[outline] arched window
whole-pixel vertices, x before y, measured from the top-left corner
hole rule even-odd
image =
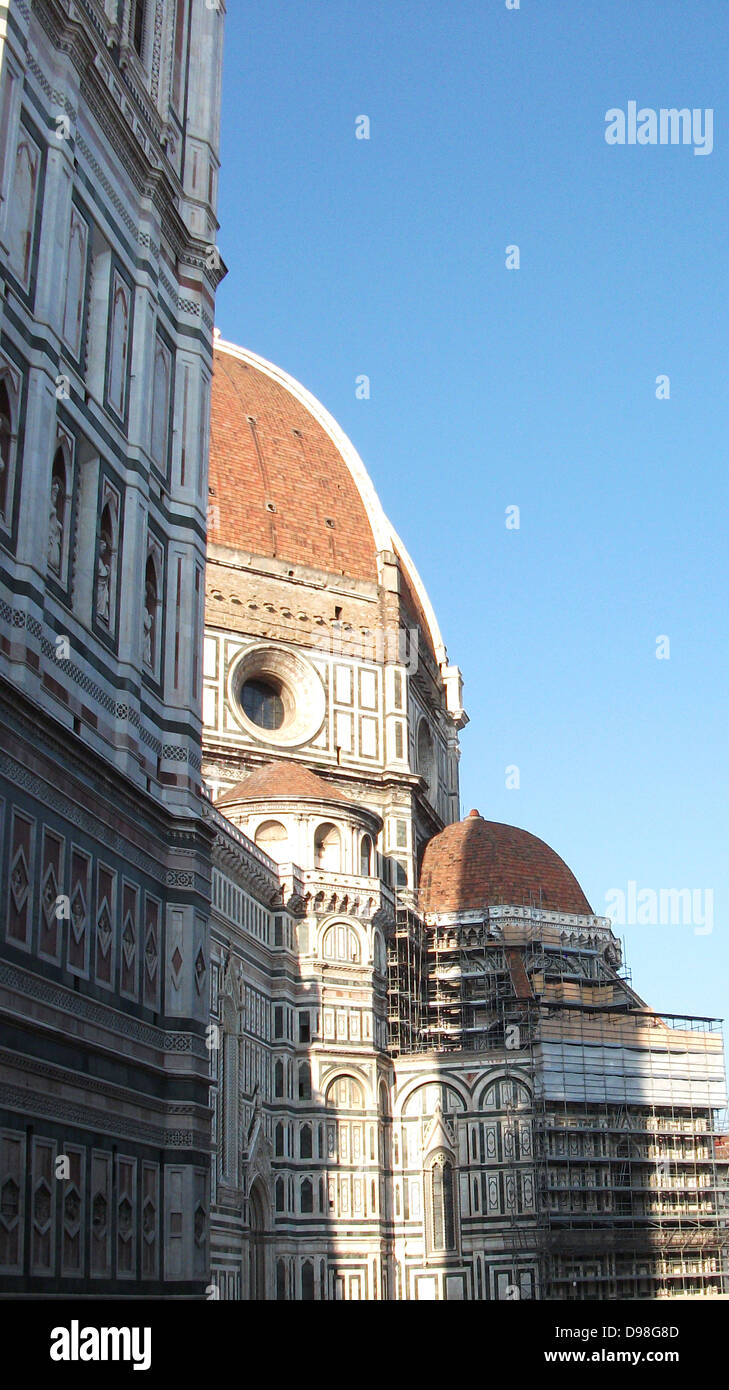
[[[255,832],[254,840],[256,845],[260,847],[267,855],[277,863],[284,863],[290,860],[289,842],[287,830],[280,822],[269,820],[259,825]]]
[[[96,616],[103,625],[110,629],[114,626],[114,604],[116,589],[117,533],[117,517],[114,505],[111,500],[104,505],[101,517],[97,559],[96,582]]]
[[[277,1300],[286,1300],[287,1296],[287,1282],[286,1265],[284,1259],[279,1259],[276,1264],[276,1296]]]
[[[423,718],[420,723],[418,730],[417,743],[417,771],[425,780],[428,797],[432,800],[436,787],[435,751],[433,739],[427,721]]]
[[[131,25],[131,37],[134,48],[138,55],[142,58],[144,46],[146,11],[146,0],[132,0]]]
[[[360,847],[360,872],[361,876],[372,876],[373,870],[373,845],[371,837],[366,834],[362,836]]]
[[[278,1123],[275,1128],[275,1156],[279,1157],[284,1155],[284,1129],[283,1124]]]
[[[453,1164],[449,1156],[440,1150],[432,1159],[427,1175],[430,1192],[430,1239],[431,1247],[434,1252],[445,1252],[455,1249],[454,1173]]]
[[[278,1060],[275,1064],[274,1073],[274,1094],[275,1098],[283,1098],[284,1094],[284,1066],[282,1061]]]
[[[312,1261],[305,1261],[302,1266],[301,1275],[302,1301],[314,1301],[314,1269]]]
[[[311,1073],[311,1065],[307,1060],[299,1064],[298,1073],[298,1093],[299,1099],[311,1099],[312,1090]]]
[[[66,456],[62,445],[56,449],[52,467],[49,518],[48,549],[47,557],[49,569],[60,579],[64,571],[67,547],[67,520],[69,481]]]
[[[301,1184],[300,1195],[300,1209],[302,1213],[307,1214],[313,1213],[313,1184],[311,1178],[304,1178]]]
[[[275,1208],[277,1212],[283,1212],[285,1209],[285,1186],[283,1178],[279,1177],[276,1181],[275,1188]]]
[[[158,615],[160,603],[159,578],[154,554],[148,553],[145,574],[145,590],[143,620],[143,660],[148,669],[156,672],[158,665],[158,632],[159,622]]]
[[[306,1124],[302,1126],[300,1134],[300,1157],[303,1159],[312,1157],[312,1130],[310,1124]]]
[[[5,520],[9,520],[9,514],[11,502],[11,492],[13,449],[13,419],[9,394],[6,381],[0,378],[0,515]]]
[[[339,832],[332,823],[323,823],[316,829],[314,842],[315,854],[315,866],[326,871],[339,872],[341,868],[341,842]]]
[[[322,946],[324,960],[339,961],[355,964],[361,963],[361,952],[359,938],[354,929],[348,923],[336,923],[329,927],[325,933]]]

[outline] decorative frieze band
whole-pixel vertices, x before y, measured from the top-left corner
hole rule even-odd
[[[99,1004],[63,987],[52,983],[21,968],[0,962],[0,984],[80,1019],[123,1034],[135,1041],[161,1051],[180,1053],[192,1053],[201,1058],[208,1058],[205,1040],[187,1032],[168,1032],[155,1028],[110,1007]]]
[[[19,1110],[24,1116],[31,1112],[62,1123],[129,1138],[161,1148],[192,1148],[196,1142],[195,1132],[189,1129],[166,1130],[162,1127],[142,1124],[115,1114],[72,1103],[46,1092],[0,1084],[0,1105],[11,1110]]]

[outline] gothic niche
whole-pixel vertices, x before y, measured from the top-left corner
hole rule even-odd
[[[145,666],[151,671],[155,671],[157,666],[159,587],[158,573],[154,554],[151,550],[147,558],[145,573],[145,590],[143,620],[143,658]]]
[[[65,452],[63,445],[58,445],[53,461],[51,482],[47,560],[49,569],[60,579],[65,568],[66,546],[67,504],[69,500],[68,476]]]
[[[112,600],[115,587],[115,579],[117,544],[117,518],[116,499],[110,494],[102,510],[100,528],[96,572],[96,615],[98,620],[110,630],[113,626],[113,605]]]

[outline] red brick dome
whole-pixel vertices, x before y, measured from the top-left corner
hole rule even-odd
[[[376,582],[378,546],[366,504],[338,444],[303,399],[294,393],[284,375],[248,354],[215,341],[211,413],[209,541],[264,556]]]
[[[433,914],[475,910],[500,905],[539,907],[549,911],[592,915],[592,910],[575,877],[561,858],[545,843],[527,831],[500,823],[487,821],[473,810],[465,820],[448,826],[428,843],[423,860],[420,879],[420,905],[423,912]]]
[[[316,398],[284,371],[252,353],[217,337],[214,341],[214,367],[211,404],[209,474],[208,543],[375,584],[378,580],[378,554],[394,551],[400,564],[403,614],[419,625],[429,650],[445,661],[445,650],[432,607],[417,570],[385,514],[363,461],[341,428]]]

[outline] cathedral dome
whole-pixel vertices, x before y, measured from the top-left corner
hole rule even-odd
[[[218,337],[214,341],[214,371],[211,400],[208,541],[213,550],[217,546],[374,584],[382,579],[377,557],[389,555],[399,561],[401,598],[439,662],[445,660],[445,648],[427,592],[410,556],[385,514],[367,470],[352,443],[320,402],[286,372],[257,356]]]
[[[349,804],[347,798],[333,785],[303,765],[289,761],[267,763],[251,773],[218,799],[216,806],[223,807],[246,801],[285,800],[344,803]]]
[[[483,819],[475,810],[466,819],[448,826],[428,843],[423,860],[420,879],[420,907],[425,914],[434,914],[476,910],[497,905],[536,907],[560,913],[592,915],[592,910],[575,877],[561,858],[544,842],[525,830]]]

